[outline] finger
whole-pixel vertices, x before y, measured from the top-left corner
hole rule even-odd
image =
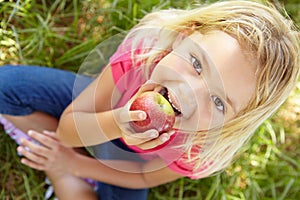
[[[147,117],[147,116],[146,112],[145,112],[141,110],[137,110],[135,111],[129,111],[129,115],[130,121],[141,121],[146,119]]]
[[[28,135],[46,147],[48,147],[50,149],[54,146],[56,145],[57,141],[51,137],[48,137],[48,136],[37,132],[32,130],[30,130],[29,132],[28,130]]]
[[[33,152],[29,151],[31,150],[26,150],[24,147],[20,146],[17,149],[17,151],[29,160],[37,164],[41,164],[45,163],[46,159],[45,157],[38,155]]]
[[[37,155],[45,157],[47,157],[47,155],[49,155],[50,148],[49,150],[48,147],[42,146],[38,144],[36,144],[36,143],[25,139],[21,139],[21,144],[25,147],[23,148],[28,148],[30,152],[32,152]],[[24,149],[26,151],[27,153],[26,149]]]
[[[124,139],[128,145],[138,145],[152,140],[158,137],[159,135],[158,131],[154,129],[141,133],[130,133],[132,132],[124,133],[123,136]]]
[[[171,131],[166,132],[169,136],[170,137],[175,134],[176,131],[174,130],[169,130]]]
[[[44,165],[36,163],[32,161],[25,158],[22,158],[21,161],[21,163],[27,166],[37,170],[46,170],[46,167]]]
[[[120,114],[120,122],[122,123],[126,123],[132,121],[141,121],[146,119],[147,115],[144,111],[139,110],[131,111],[123,110]]]
[[[151,140],[158,137],[159,135],[158,131],[154,129],[151,129],[144,132],[136,133],[132,133],[132,131],[128,129],[128,132],[125,132],[126,135],[133,138],[139,139],[143,139],[145,141]]]
[[[56,132],[54,132],[45,130],[44,129],[43,134],[48,136],[56,140],[58,140]]]
[[[164,133],[162,134],[157,138],[141,144],[137,146],[139,147],[140,147],[140,148],[145,150],[154,148],[163,144],[170,139],[170,135],[168,133]]]
[[[158,139],[160,140],[160,144],[162,144],[169,140],[171,135],[168,133],[164,133],[160,135]]]

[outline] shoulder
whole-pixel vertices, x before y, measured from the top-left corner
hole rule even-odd
[[[133,34],[129,34],[122,42],[118,47],[114,54],[110,57],[109,62],[115,80],[117,81],[122,76],[130,71],[140,68],[142,64],[144,59],[146,59],[145,55],[153,49],[157,40],[158,35],[154,34],[150,35],[152,36],[140,34],[137,35]]]

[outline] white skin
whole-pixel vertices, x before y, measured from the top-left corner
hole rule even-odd
[[[183,113],[177,119],[176,128],[193,131],[198,130],[208,130],[213,127],[217,126],[221,123],[234,117],[237,111],[241,110],[249,101],[255,89],[255,69],[253,63],[246,62],[245,57],[241,54],[241,50],[236,40],[223,32],[219,31],[206,35],[195,33],[185,39],[175,48],[173,52],[162,59],[154,70],[151,76],[151,80],[167,88],[172,97],[173,103]]]
[[[65,145],[80,146],[95,142],[100,143],[113,139],[123,137],[127,143],[137,145],[145,150],[163,143],[173,132],[165,133],[159,136],[155,130],[151,130],[144,133],[137,133],[133,134],[127,131],[129,120],[144,120],[145,113],[128,111],[128,107],[134,98],[124,107],[111,110],[111,100],[107,96],[112,96],[114,85],[109,66],[66,110],[63,114],[58,129],[58,137],[64,145],[58,142],[54,134],[31,134],[31,136],[41,142],[45,146],[38,146],[28,141],[23,141],[23,145],[30,148],[32,152],[26,152],[22,146],[17,149],[27,157],[22,159],[23,163],[36,169],[48,171],[58,171],[75,176],[86,177],[124,187],[135,188],[153,187],[176,179],[183,176],[170,170],[160,158],[144,163],[125,163],[127,167],[139,173],[127,173],[114,168],[118,166],[125,166],[117,163],[114,167],[110,167],[94,159],[80,156],[73,151],[67,151]],[[159,90],[162,86],[167,88],[172,97],[173,104],[181,110],[182,114],[176,117],[175,128],[191,131],[207,129],[234,117],[235,113],[245,107],[254,93],[255,87],[255,65],[247,60],[236,40],[224,32],[217,31],[206,35],[195,33],[188,37],[179,36],[173,46],[173,51],[161,60],[154,70],[150,78],[154,84],[145,84],[138,93],[151,90]],[[225,95],[232,101],[231,106],[226,99]],[[213,65],[204,62],[204,57]],[[78,136],[82,129],[85,135]],[[55,148],[50,147],[55,144]]]

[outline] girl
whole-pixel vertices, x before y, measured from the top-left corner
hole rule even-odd
[[[261,123],[271,115],[281,105],[295,85],[299,72],[299,34],[290,22],[271,6],[249,1],[225,1],[189,10],[170,10],[157,12],[146,15],[137,26],[131,30],[98,77],[94,80],[63,71],[40,67],[15,67],[7,66],[1,68],[1,112],[6,125],[8,120],[22,131],[13,131],[14,136],[28,131],[28,135],[36,141],[21,138],[18,152],[25,157],[21,161],[25,164],[36,169],[44,170],[52,182],[57,196],[61,199],[147,199],[147,189],[183,177],[198,179],[206,177],[222,170],[230,164],[235,154]],[[163,94],[172,105],[177,114],[173,130],[163,133],[151,130],[136,134],[129,126],[130,121],[140,121],[146,119],[146,113],[142,111],[130,111],[129,107],[135,98],[146,91],[155,91]],[[98,180],[98,198],[82,177]],[[78,153],[71,148],[85,146],[94,158]],[[72,102],[72,94],[75,98]]]

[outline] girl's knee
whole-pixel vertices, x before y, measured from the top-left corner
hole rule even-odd
[[[5,65],[5,66],[0,67],[0,113],[4,114],[13,115],[23,115],[28,113],[31,112],[27,107],[23,105],[22,98],[23,100],[22,95],[24,95],[28,89],[24,84],[22,80],[26,75],[23,68],[22,67],[9,65]]]
[[[24,71],[21,67],[17,66],[7,65],[3,65],[5,66],[0,67],[0,90],[2,94],[4,91],[9,90],[15,88],[15,86],[21,84],[20,78],[21,80],[24,75]]]
[[[20,80],[22,73],[19,73],[19,67],[9,66],[11,65],[7,65],[0,67],[0,98],[4,98],[11,94],[15,93],[16,89],[19,88],[20,84],[21,84]]]

